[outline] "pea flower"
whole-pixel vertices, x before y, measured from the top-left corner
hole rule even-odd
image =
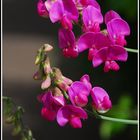
[[[98,4],[96,0],[73,0],[78,10],[83,10],[85,8],[90,5],[96,8],[100,11],[101,9],[100,10],[100,5]]]
[[[80,52],[81,52],[89,48],[89,57],[88,55],[89,60],[92,60],[93,67],[96,67],[105,62],[104,71],[107,72],[110,70],[115,70],[115,71],[119,70],[119,65],[115,62],[118,61],[126,61],[128,56],[127,52],[124,47],[120,47],[122,46],[112,44],[112,43],[108,37],[108,36],[105,35],[101,33],[97,33],[89,32],[82,35],[77,42],[78,50]]]
[[[86,31],[84,32],[88,31],[99,32],[100,30],[100,26],[99,26],[102,22],[103,24],[103,17],[101,13],[96,7],[89,5],[89,6],[83,9],[82,15],[83,25],[84,23],[83,27],[83,31]]]
[[[86,111],[85,113],[84,109],[81,108],[76,106],[70,105],[66,105],[62,107],[58,110],[57,117],[57,121],[60,126],[64,126],[68,123],[74,128],[82,128],[82,124],[81,119],[85,119],[83,120],[87,119],[87,116],[88,118]]]
[[[41,0],[39,0],[37,4],[37,11],[40,16],[44,17],[48,17],[49,15],[49,13],[47,9],[46,10],[45,2],[44,2]]]
[[[61,107],[65,105],[65,100],[62,94],[60,93],[62,92],[56,92],[54,96],[52,93],[53,92],[47,92],[45,93],[40,95],[38,98],[43,104],[43,107],[41,111],[41,115],[46,119],[49,121],[51,121],[55,120],[57,112],[59,109]]]
[[[67,57],[76,57],[78,56],[78,52],[75,40],[75,36],[73,32],[71,30],[63,29],[65,28],[60,28],[58,34],[59,42],[59,46],[62,50],[63,48],[63,55]]]
[[[108,11],[105,15],[105,22],[107,27],[107,31],[111,40],[116,44],[123,46],[127,44],[126,39],[125,41],[125,36],[131,35],[130,34],[130,28],[127,22],[122,19],[115,11],[112,10]]]
[[[73,82],[68,90],[68,95],[69,93],[70,100],[73,105],[78,105],[76,106],[84,107],[88,102],[88,95],[90,94],[91,86],[90,82],[89,77],[88,75],[84,75],[80,80],[81,81],[77,81]]]
[[[99,87],[94,87],[91,91],[91,96],[93,101],[92,104],[94,108],[95,109],[100,113],[104,113],[108,111],[112,106],[111,99],[110,101],[109,97],[107,93],[103,88]]]
[[[48,8],[49,10],[49,15],[50,19],[52,22],[53,23],[60,21],[60,22],[63,27],[64,28],[68,29],[72,29],[72,21],[76,21],[77,22],[79,15],[78,11],[73,1],[74,0],[57,0],[55,1],[50,3],[50,0],[48,4],[48,2],[46,2],[47,7],[50,7]]]

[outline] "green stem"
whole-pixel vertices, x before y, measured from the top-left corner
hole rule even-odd
[[[99,115],[100,119],[114,122],[122,123],[126,124],[137,125],[138,124],[138,120],[132,120],[124,119],[114,118],[108,117],[101,115]]]
[[[138,50],[129,48],[125,48],[128,52],[137,53],[138,53]]]
[[[116,118],[108,117],[101,115],[100,115],[96,112],[97,113],[93,112],[89,111],[90,110],[85,109],[87,112],[93,116],[93,115],[98,119],[102,119],[103,120],[115,122],[119,123],[128,124],[134,125],[138,125],[138,120],[134,120],[122,119]]]
[[[68,101],[69,99],[69,97],[65,91],[62,91],[64,96],[65,96]]]

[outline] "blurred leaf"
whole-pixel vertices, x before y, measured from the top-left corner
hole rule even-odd
[[[108,116],[116,118],[121,118],[126,119],[131,118],[132,114],[131,116],[131,111],[130,111],[132,107],[132,101],[131,97],[127,96],[122,96],[119,100],[117,105],[115,106],[113,106],[112,110],[107,113],[107,117]],[[123,132],[123,131],[126,127],[126,125],[121,123],[115,123],[107,121],[102,121],[100,128],[100,134],[101,138],[105,140],[109,140],[112,136],[117,134],[121,132]]]
[[[8,116],[8,115],[12,114],[13,105],[13,101],[12,103],[11,98],[5,97],[3,101],[5,102],[3,102],[4,104],[4,115]]]
[[[12,133],[13,136],[18,135],[20,135],[21,136],[23,140],[32,140],[34,139],[32,134],[31,130],[25,127],[23,123],[22,118],[24,111],[24,110],[21,106],[17,106],[10,97],[3,96],[4,110],[4,118],[6,123],[12,123],[13,127],[14,127]]]
[[[16,125],[18,126],[15,126],[12,132],[13,137],[14,136],[20,133],[22,129],[20,124]]]
[[[137,13],[137,0],[116,0],[118,1],[114,0],[108,0],[107,2],[106,0],[103,6],[104,9],[106,5],[106,9],[107,11],[112,9],[113,10],[117,11],[121,16],[123,13],[122,19],[124,16],[124,19],[131,19],[132,21],[136,19],[137,15],[136,17]],[[111,9],[108,8],[111,7]]]
[[[6,117],[5,120],[6,123],[13,123],[15,119],[16,118],[12,115],[10,115]]]

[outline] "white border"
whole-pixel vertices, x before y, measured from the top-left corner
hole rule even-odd
[[[3,105],[2,107],[3,103],[2,95],[3,93],[3,68],[2,70],[3,62],[3,35],[2,37],[3,33],[3,26],[2,21],[3,17],[2,14],[3,16],[2,12],[3,14],[3,9],[2,4],[3,6],[3,0],[1,0],[1,140],[3,139],[3,130],[2,132],[3,128],[3,114],[2,116],[3,112]]]
[[[138,111],[137,109],[138,116],[137,114],[138,120],[137,132],[138,134],[137,133],[138,137],[137,136],[138,140],[139,140],[139,5],[139,0],[137,2],[137,23],[138,33],[137,37],[138,49],[138,58],[137,56],[138,62],[137,61],[138,65],[137,63],[138,67],[138,80],[137,84],[138,88],[137,92],[138,92],[137,94],[138,96],[137,95],[138,99]]]
[[[3,136],[3,130],[2,132],[3,128],[3,114],[2,116],[3,112],[3,108],[2,104],[3,106],[3,101],[2,97],[3,93],[3,21],[2,23],[3,19],[2,21],[3,17],[3,0],[1,0],[1,140],[2,140]],[[138,49],[137,47],[138,51],[138,57],[137,55],[138,63],[137,61],[138,70],[137,75],[138,73],[137,89],[138,93],[137,94],[138,100],[137,98],[138,103],[138,107],[137,111],[138,123],[139,121],[139,0],[137,0],[137,26],[138,32],[137,37]],[[139,140],[139,122],[137,128],[138,138],[137,136],[138,140]]]

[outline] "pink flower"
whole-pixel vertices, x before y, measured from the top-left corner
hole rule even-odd
[[[63,48],[63,55],[67,57],[77,57],[78,56],[78,52],[77,47],[75,43],[75,38],[74,34],[71,30],[63,29],[65,28],[60,28],[59,31],[58,35],[59,37],[59,46],[62,50]]]
[[[82,108],[71,105],[67,105],[62,107],[61,107],[58,112],[57,115],[57,121],[60,126],[64,126],[69,122],[70,125],[74,128],[82,128],[82,124],[81,119],[87,119],[88,115],[87,117],[87,114]]]
[[[42,116],[49,121],[53,121],[56,117],[57,112],[59,109],[61,107],[65,105],[65,100],[62,94],[57,95],[59,94],[53,96],[52,93],[53,92],[48,92],[44,94],[42,94],[38,97],[39,101],[41,101],[43,103],[43,107],[41,113]]]
[[[89,32],[82,35],[77,42],[78,50],[80,52],[81,52],[89,48],[89,57],[88,55],[89,60],[92,60],[93,67],[96,67],[105,62],[104,71],[107,72],[110,70],[115,70],[115,71],[119,70],[119,65],[114,61],[126,61],[128,56],[127,52],[124,47],[122,47],[118,45],[113,45],[111,41],[109,40],[108,36],[105,35],[101,33],[97,33]]]
[[[92,104],[95,109],[100,113],[104,113],[108,111],[110,108],[111,110],[112,104],[106,91],[102,88],[98,87],[94,87],[91,91],[91,96],[93,101]]]
[[[73,0],[78,10],[82,10],[88,6],[90,5],[96,8],[100,11],[100,6],[97,2],[96,0]]]
[[[88,49],[93,49],[94,51],[92,52],[97,53],[95,52],[104,46],[109,46],[111,42],[108,37],[103,34],[99,32],[96,33],[92,32],[86,32],[88,33],[83,33],[85,34],[81,35],[77,42],[77,44],[78,52],[82,52]]]
[[[48,10],[46,8],[45,3],[41,0],[39,0],[37,4],[37,11],[40,16],[44,17],[48,17],[49,15]]]
[[[125,39],[125,35],[126,36],[130,35],[130,28],[127,22],[122,19],[115,11],[111,10],[112,11],[107,12],[105,16],[105,22],[107,26],[107,30],[110,38],[114,43],[122,46],[126,45],[127,43]]]
[[[123,62],[127,61],[128,55],[127,51],[122,47],[117,45],[113,45],[115,46],[105,47],[103,48],[98,51],[97,52],[93,57],[92,63],[94,67],[96,67],[103,63],[104,62],[105,62],[104,71],[104,72],[108,72],[110,70],[118,71],[120,67],[119,66],[116,62],[117,61],[125,61]]]
[[[84,31],[87,32],[85,31],[99,32],[100,30],[100,26],[99,26],[102,22],[103,24],[103,17],[101,13],[97,8],[90,5],[90,6],[87,7],[83,9],[83,13],[82,18],[84,26],[83,24],[84,27],[83,30]]]
[[[54,23],[60,21],[61,25],[62,23],[63,28],[72,29],[72,21],[77,21],[79,16],[78,10],[77,9],[73,1],[71,0],[58,0],[56,1],[52,4],[51,4],[49,12],[50,20]]]
[[[68,90],[68,95],[69,93],[70,100],[73,105],[78,105],[76,106],[84,107],[88,102],[88,96],[90,93],[91,89],[91,85],[89,80],[89,76],[88,75],[84,75],[81,79],[82,80],[73,82]]]

